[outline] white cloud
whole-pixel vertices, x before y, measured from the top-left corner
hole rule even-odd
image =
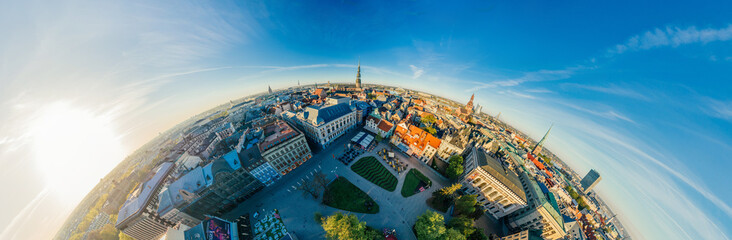
[[[464,90],[467,92],[474,92],[479,90],[488,88],[507,87],[513,87],[528,82],[535,82],[559,80],[566,79],[570,77],[578,71],[587,68],[587,67],[579,65],[580,66],[575,66],[557,70],[542,70],[531,72],[523,73],[521,77],[504,79],[482,82],[472,82],[478,86]]]
[[[424,73],[424,69],[422,68],[420,68],[414,65],[410,65],[410,68],[413,73],[412,78],[412,79],[416,79],[423,75]]]
[[[708,98],[706,98],[703,105],[706,105],[703,111],[709,115],[718,118],[730,121],[732,121],[732,101],[724,101]]]
[[[603,93],[632,98],[635,99],[647,101],[651,99],[645,94],[642,94],[636,91],[631,88],[626,88],[614,85],[604,86],[595,86],[585,85],[579,84],[569,83],[563,86],[567,86],[587,90]]]
[[[718,41],[725,41],[732,40],[732,24],[724,28],[708,28],[699,30],[694,26],[685,28],[673,27],[666,27],[665,29],[657,28],[639,35],[634,36],[630,38],[623,44],[619,44],[607,51],[611,55],[620,54],[629,51],[645,50],[662,47],[676,47],[687,44],[702,43],[706,43]]]

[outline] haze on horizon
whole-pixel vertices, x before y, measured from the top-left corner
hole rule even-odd
[[[422,91],[465,103],[473,92],[483,111],[495,116],[501,111],[501,120],[538,140],[552,122],[555,126],[545,146],[581,175],[594,168],[603,174],[603,181],[595,188],[635,239],[729,239],[732,234],[732,188],[728,187],[732,136],[732,5],[725,1],[669,2],[665,1],[596,3],[584,2],[533,2],[526,5],[474,1],[469,5],[448,5],[443,1],[400,2],[304,2],[276,1],[216,2],[75,1],[19,1],[6,3],[0,11],[0,120],[0,205],[0,239],[51,239],[73,208],[99,180],[130,153],[164,131],[194,115],[234,99],[265,91],[269,84],[274,89],[317,82],[353,82],[357,58],[361,57],[363,82],[395,86]]]

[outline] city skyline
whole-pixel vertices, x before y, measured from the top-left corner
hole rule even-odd
[[[732,152],[732,107],[729,78],[732,61],[732,21],[727,14],[732,8],[728,2],[706,2],[691,6],[673,2],[643,17],[650,4],[631,9],[622,7],[627,2],[609,6],[585,3],[523,6],[492,4],[481,6],[444,6],[438,3],[398,3],[396,13],[385,11],[379,3],[302,4],[293,8],[282,2],[190,3],[170,7],[171,2],[123,5],[113,2],[79,2],[39,4],[13,3],[1,12],[0,31],[12,37],[1,40],[0,95],[0,120],[7,123],[0,128],[0,171],[1,181],[25,185],[2,184],[0,191],[17,193],[14,198],[3,198],[0,238],[21,238],[32,232],[29,238],[49,238],[86,193],[125,156],[176,124],[213,107],[241,97],[302,84],[353,82],[360,55],[362,84],[381,84],[417,90],[465,103],[473,92],[483,112],[496,116],[538,141],[553,122],[552,133],[543,145],[579,174],[596,168],[604,178],[594,189],[613,210],[632,236],[641,239],[730,239],[732,214],[728,201],[732,196],[724,170],[730,163],[721,160]],[[45,232],[28,230],[37,223],[56,227]],[[321,18],[309,16],[312,11],[323,14]]]

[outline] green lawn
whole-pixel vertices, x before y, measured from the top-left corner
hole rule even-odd
[[[327,205],[338,209],[361,213],[369,213],[373,214],[379,212],[379,207],[371,197],[363,191],[354,185],[344,177],[340,177],[330,183],[323,196],[323,203]],[[367,202],[373,203],[369,211],[365,204]]]
[[[420,182],[424,182],[426,186],[431,186],[431,180],[419,171],[413,168],[407,174],[403,183],[401,191],[402,196],[406,198],[415,194],[417,189],[420,184]]]
[[[358,160],[351,168],[354,172],[363,177],[369,181],[389,191],[395,191],[398,181],[396,177],[392,174],[374,157],[368,156],[369,157],[364,157]]]

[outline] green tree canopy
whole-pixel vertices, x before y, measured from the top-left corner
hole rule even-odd
[[[446,170],[446,174],[448,177],[449,178],[454,180],[458,178],[462,174],[463,174],[464,169],[462,164],[455,162],[451,161],[448,166]]]
[[[415,225],[415,229],[418,240],[428,240],[439,239],[445,234],[446,230],[444,223],[444,218],[442,215],[428,209],[426,212],[418,217]]]
[[[352,214],[345,215],[339,212],[326,218],[322,225],[322,226],[326,232],[326,238],[336,240],[369,240],[373,239],[379,235],[376,231],[368,228],[365,222],[360,222],[356,216]]]
[[[473,225],[473,220],[467,217],[462,216],[458,216],[458,217],[453,218],[448,221],[447,227],[454,229],[466,236],[471,235],[476,229]]]
[[[129,236],[122,232],[120,232],[119,235],[118,234],[120,240],[135,240],[135,239]]]
[[[474,212],[476,208],[475,206],[477,202],[477,195],[464,195],[460,197],[455,201],[455,207],[457,211],[461,214],[465,215],[469,215],[473,213]]]
[[[455,162],[457,162],[457,164],[462,164],[464,161],[463,157],[460,155],[454,155],[452,156],[448,159],[449,164],[450,163]]]
[[[446,232],[440,239],[447,240],[466,240],[466,237],[458,231],[454,229],[448,229]]]

